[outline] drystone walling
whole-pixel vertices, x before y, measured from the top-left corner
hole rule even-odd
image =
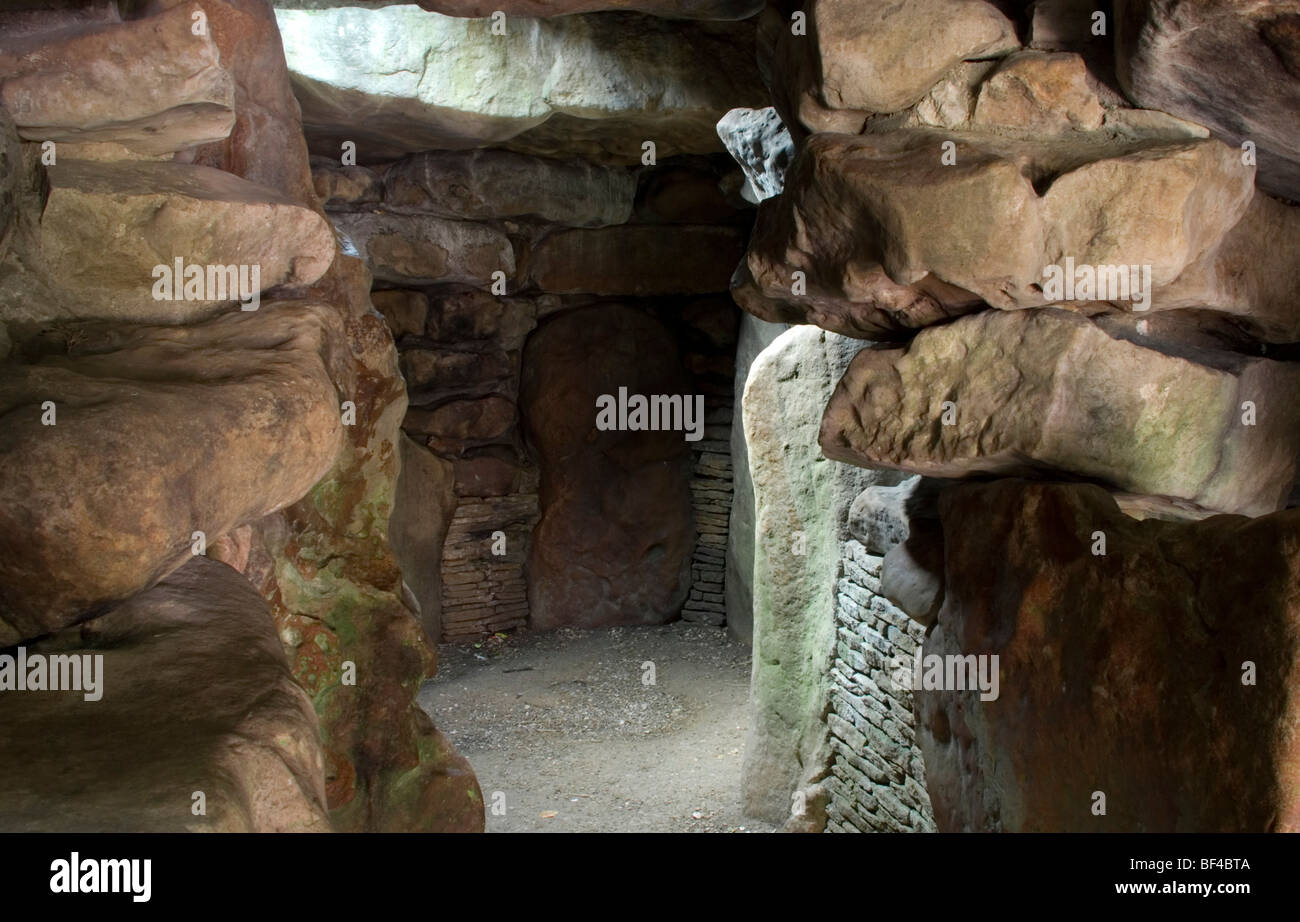
[[[473,770],[415,700],[441,645],[515,631],[700,622],[753,645],[748,737],[735,791],[748,815],[788,831],[1300,831],[1300,379],[1300,0],[429,0],[359,4],[335,0],[19,0],[0,12],[0,739],[0,831],[482,831],[486,804]]]

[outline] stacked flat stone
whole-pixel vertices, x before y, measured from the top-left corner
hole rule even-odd
[[[836,593],[836,650],[832,672],[831,711],[828,717],[833,757],[826,831],[833,832],[934,832],[935,824],[926,788],[922,755],[915,741],[912,693],[895,685],[891,665],[895,656],[911,657],[924,639],[924,629],[879,593],[882,556],[872,555],[860,541],[846,541]]]
[[[695,449],[691,486],[692,504],[698,538],[691,565],[692,584],[690,594],[682,610],[683,620],[720,626],[726,623],[725,587],[726,551],[733,484],[729,441],[706,439],[696,444],[707,447]],[[730,427],[733,406],[729,403],[720,406],[708,414],[706,433],[710,427]]]
[[[511,630],[524,626],[528,615],[527,589],[524,570],[531,534],[539,515],[538,498],[535,490],[505,496],[462,499],[457,507],[444,547],[442,570],[442,629],[445,642],[468,641],[494,632]],[[504,555],[492,555],[493,533],[499,531],[505,534]]]

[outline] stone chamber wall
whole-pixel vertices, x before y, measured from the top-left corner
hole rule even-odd
[[[828,811],[833,829],[932,828],[912,733],[909,700],[862,659],[869,644],[916,642],[881,596],[855,610],[872,575],[859,573],[847,524],[849,502],[874,479],[839,464],[808,496],[799,485],[786,495],[808,517],[803,523],[773,520],[761,462],[751,477],[755,440],[736,408],[755,358],[785,327],[746,316],[738,326],[733,270],[749,232],[754,204],[777,196],[795,148],[781,118],[766,103],[750,63],[737,64],[750,38],[730,26],[682,31],[697,57],[692,91],[713,98],[722,66],[732,87],[725,116],[705,140],[690,128],[634,112],[660,147],[658,163],[636,162],[642,146],[636,133],[593,138],[522,134],[505,152],[444,149],[434,131],[357,138],[348,134],[330,87],[379,87],[384,78],[349,61],[318,63],[310,37],[354,24],[359,13],[283,11],[281,23],[294,23],[288,54],[313,147],[315,184],[331,218],[376,276],[374,299],[396,338],[411,405],[402,428],[428,454],[404,469],[429,484],[409,490],[444,526],[408,528],[396,547],[431,640],[457,642],[512,628],[659,622],[673,617],[722,627],[756,646],[754,753],[779,740],[778,752],[757,759],[750,788],[780,795],[779,809],[755,793],[749,807],[758,814],[790,811],[781,762],[790,755],[823,768],[800,829]],[[635,380],[673,382],[658,391],[704,394],[707,417],[702,440],[584,445],[592,409],[592,394]],[[854,346],[846,339],[819,361],[800,340],[774,405],[756,405],[754,422],[789,450],[816,450],[816,421]],[[781,645],[755,628],[798,634],[812,620],[823,630],[801,648],[808,671],[791,677],[789,663],[770,682],[819,703],[816,716],[792,734],[785,704],[772,706],[776,727],[765,721],[763,649]],[[795,530],[801,523],[818,550],[792,593],[763,541]],[[403,29],[405,20],[393,13],[362,16],[371,30]],[[784,473],[793,484],[818,469],[813,453]],[[336,151],[355,139],[362,166],[343,166]],[[558,30],[551,39],[582,55],[584,38]],[[767,425],[785,415],[801,427],[796,435]],[[784,607],[794,606],[792,626],[775,624]],[[716,148],[720,139],[732,157],[688,152]],[[816,534],[828,513],[841,525]],[[583,24],[615,23],[615,17],[588,17]],[[504,543],[504,555],[490,554],[494,538]],[[395,105],[375,94],[368,105]],[[636,72],[636,58],[618,65]],[[588,568],[597,580],[573,576]]]
[[[356,7],[337,0],[106,0],[0,12],[0,648],[103,651],[116,694],[93,714],[50,698],[28,711],[1,697],[0,822],[6,829],[56,828],[73,814],[93,829],[430,831],[482,829],[484,803],[472,771],[414,700],[436,663],[434,644],[503,630],[702,621],[752,640],[751,719],[740,789],[747,812],[795,831],[1252,831],[1300,829],[1295,727],[1300,719],[1300,510],[1293,508],[1300,443],[1300,156],[1300,56],[1294,0],[890,0],[640,0],[641,13],[509,2],[503,31],[471,0]],[[593,429],[595,400],[622,387],[636,394],[705,394],[705,437]],[[951,687],[896,689],[881,668],[919,647],[927,658],[998,657],[999,697]],[[259,262],[259,309],[245,312],[230,294],[159,298],[153,270],[177,261],[211,267]],[[209,791],[207,817],[189,812],[196,777]],[[157,794],[123,817],[122,790]],[[1129,292],[1095,284],[1131,267]],[[112,742],[83,760],[86,737]]]
[[[528,443],[520,410],[520,387],[526,343],[534,329],[566,311],[596,306],[611,298],[652,318],[668,334],[672,354],[633,361],[679,365],[688,394],[705,396],[701,439],[689,441],[689,466],[681,473],[690,498],[687,514],[689,581],[679,614],[688,621],[725,625],[724,575],[731,488],[730,449],[735,343],[739,312],[726,295],[727,267],[737,256],[751,209],[737,194],[742,175],[728,157],[680,156],[646,167],[605,166],[573,157],[562,160],[508,152],[428,151],[368,168],[314,157],[314,183],[335,225],[354,248],[359,240],[377,282],[371,297],[393,331],[409,396],[403,432],[450,466],[435,469],[434,478],[450,476],[453,502],[431,510],[431,517],[448,517],[441,546],[428,535],[419,553],[398,541],[413,592],[421,570],[438,567],[419,601],[431,640],[458,643],[529,625],[529,559],[541,512],[538,454]],[[565,239],[571,224],[590,224],[572,257],[547,270],[548,248]],[[494,239],[499,248],[487,262],[456,271],[456,256],[483,239]],[[500,294],[439,278],[458,271],[476,272]],[[451,269],[426,246],[437,232],[449,246]],[[679,560],[667,560],[653,572],[676,582]],[[502,181],[506,174],[523,175],[534,188]],[[411,475],[429,476],[427,464],[410,464]],[[571,409],[594,421],[595,405]],[[446,173],[464,185],[445,191]]]
[[[0,826],[9,831],[474,831],[484,827],[482,796],[472,771],[414,700],[435,659],[407,605],[387,532],[395,495],[405,391],[391,337],[369,301],[370,277],[361,261],[341,250],[314,193],[305,138],[274,13],[262,0],[9,5],[0,14],[0,349],[4,457],[0,487],[0,647],[103,655],[103,700],[84,703],[80,695],[0,696]],[[245,291],[159,292],[156,268],[189,265],[257,268],[256,285]],[[194,810],[196,788],[205,794],[205,811]]]
[[[0,646],[104,652],[113,693],[92,715],[61,703],[29,710],[0,699],[4,828],[451,831],[483,829],[483,799],[471,769],[414,701],[436,661],[430,641],[520,625],[658,623],[677,617],[697,586],[696,610],[716,620],[720,581],[706,546],[720,547],[737,310],[726,291],[753,217],[714,125],[734,105],[762,105],[750,23],[668,23],[633,12],[526,20],[497,37],[488,23],[399,6],[369,8],[240,0],[105,2],[0,11],[0,336],[4,421]],[[624,385],[634,392],[706,395],[706,432],[696,444],[676,433],[591,433],[595,397]],[[422,68],[363,54],[368,48],[404,49],[454,73],[504,45],[502,81],[531,98],[505,100],[491,87],[437,100],[400,81]],[[258,309],[245,311],[228,291],[202,298],[158,298],[154,268],[175,262],[203,266],[259,264]],[[134,812],[120,810],[123,789],[156,794]],[[190,812],[195,783],[207,791],[207,816]],[[97,740],[94,760],[76,756],[89,735]],[[342,34],[404,39],[339,42]],[[52,400],[59,424],[41,422]]]
[[[950,831],[1264,831],[1300,829],[1294,754],[1298,649],[1295,486],[1300,438],[1296,252],[1300,253],[1295,8],[1286,2],[1165,4],[1146,0],[863,3],[770,4],[758,17],[760,70],[795,148],[786,170],[770,170],[758,119],[749,127],[765,197],[731,293],[760,323],[793,325],[782,332],[742,321],[741,343],[755,342],[740,405],[749,476],[736,478],[737,511],[753,496],[754,548],[737,548],[731,573],[752,573],[754,715],[741,787],[747,810],[793,830],[902,828]],[[995,663],[996,694],[941,676],[907,695],[893,694],[872,656],[906,654],[918,647],[928,663]],[[921,35],[926,60],[895,53]],[[1131,287],[1092,285],[1123,270]]]
[[[924,639],[924,629],[880,593],[881,556],[871,554],[859,540],[845,542],[836,595],[836,647],[831,673],[834,684],[828,722],[834,754],[828,783],[827,832],[934,832],[934,821],[926,788],[923,758],[915,738],[912,694],[895,680],[895,658],[902,655],[908,663]]]
[[[821,407],[859,346],[855,341],[806,326],[792,327],[743,318],[737,372],[744,391],[743,419],[747,464],[735,487],[738,495],[729,550],[731,570],[750,578],[732,580],[731,590],[752,597],[754,659],[753,722],[747,747],[742,791],[748,811],[792,831],[833,832],[934,831],[935,825],[926,790],[924,762],[916,740],[911,692],[894,681],[894,657],[912,658],[925,630],[884,595],[880,580],[882,556],[909,535],[910,519],[904,502],[918,478],[904,482],[896,472],[871,471],[818,458],[815,439]],[[749,519],[753,545],[746,545],[734,527],[741,518]]]
[[[691,590],[681,613],[684,620],[718,626],[727,624],[725,585],[726,566],[725,561],[732,492],[732,472],[729,439],[718,438],[715,431],[714,437],[692,448],[691,497],[698,538],[691,564]],[[710,415],[709,427],[721,429],[729,436],[732,408],[731,404],[719,402]]]

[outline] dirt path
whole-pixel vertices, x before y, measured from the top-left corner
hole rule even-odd
[[[750,671],[749,649],[717,629],[678,623],[659,627],[537,633],[521,632],[478,645],[442,646],[437,677],[423,686],[419,702],[473,765],[485,795],[488,831],[771,831],[771,826],[740,815],[739,778],[747,721],[746,702]],[[493,815],[495,792],[504,793],[505,815]],[[653,663],[654,685],[642,682],[650,673],[645,663]]]

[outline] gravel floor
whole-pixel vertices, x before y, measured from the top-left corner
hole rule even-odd
[[[750,674],[749,650],[720,630],[680,622],[658,627],[516,633],[471,645],[442,646],[437,677],[423,686],[419,702],[474,766],[488,807],[487,831],[666,831],[735,832],[773,831],[771,826],[740,815],[739,776],[747,723],[746,701]]]

